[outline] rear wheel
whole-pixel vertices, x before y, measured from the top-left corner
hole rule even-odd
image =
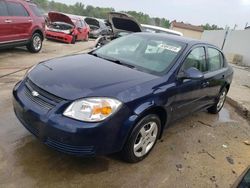
[[[29,51],[33,53],[38,53],[42,48],[42,36],[40,34],[36,33],[34,33],[30,42],[27,46],[26,46]]]
[[[161,128],[161,122],[158,116],[153,114],[150,114],[141,119],[137,124],[132,132],[123,149],[121,153],[123,159],[128,162],[133,163],[139,162],[140,161],[144,159],[150,153],[158,139]]]
[[[213,114],[217,114],[223,107],[225,102],[227,93],[227,89],[225,88],[224,88],[219,95],[217,99],[216,105],[215,103],[212,107],[208,108],[208,112]]]

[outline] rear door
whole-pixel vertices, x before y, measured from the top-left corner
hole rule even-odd
[[[84,22],[86,21],[81,20],[83,27],[83,39],[86,39],[87,36],[89,31],[88,32],[88,27],[86,23]]]
[[[204,74],[204,79],[205,79],[204,83],[206,83],[207,87],[203,87],[204,93],[207,93],[207,99],[208,103],[214,103],[214,99],[219,95],[221,89],[225,84],[225,76],[227,69],[227,68],[225,65],[225,60],[223,54],[217,49],[213,47],[208,46],[206,49],[207,51],[207,66],[208,70],[206,74]]]
[[[10,18],[10,23],[12,30],[12,35],[13,40],[27,40],[29,39],[31,35],[30,33],[32,29],[33,21],[31,17],[29,12],[27,10],[21,3],[9,0],[6,1],[6,2]]]
[[[79,20],[77,20],[75,26],[76,24],[76,28],[78,32],[77,39],[78,40],[83,40],[84,36],[83,27],[82,22]]]
[[[86,39],[86,36],[88,31],[87,30],[87,26],[84,21],[80,20],[78,20],[76,26],[77,24],[77,29],[79,33],[77,38],[78,40],[82,40]]]
[[[7,6],[5,2],[1,0],[0,3],[0,44],[3,43],[4,43],[11,40],[12,36],[12,31],[10,22],[10,18],[8,14],[8,11]]]

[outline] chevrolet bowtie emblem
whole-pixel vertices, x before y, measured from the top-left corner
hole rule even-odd
[[[32,91],[32,96],[36,97],[40,95],[39,94],[37,91]]]

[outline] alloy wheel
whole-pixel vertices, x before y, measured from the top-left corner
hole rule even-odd
[[[134,147],[134,153],[136,157],[142,157],[148,153],[154,145],[157,139],[158,131],[158,127],[156,123],[154,122],[150,122],[142,126],[142,127],[139,132],[135,140]]]
[[[226,93],[227,92],[223,91],[219,98],[219,100],[217,104],[217,110],[220,110],[222,108],[226,98]]]
[[[35,36],[33,39],[33,43],[34,49],[38,51],[38,49],[39,51],[42,45],[42,41],[40,37],[39,36]]]

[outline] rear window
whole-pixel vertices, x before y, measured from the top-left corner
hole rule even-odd
[[[223,67],[224,62],[223,61],[223,57],[221,53],[222,52],[220,52],[216,49],[212,48],[208,48],[208,70],[210,71],[214,71],[218,70]]]
[[[141,30],[137,23],[133,22],[135,21],[125,19],[119,18],[114,17],[113,20],[112,19],[115,28],[122,30],[134,32],[138,32],[141,31]]]
[[[21,16],[25,17],[29,16],[29,14],[25,8],[24,8],[22,4],[13,2],[7,2],[7,7],[9,12],[9,16]]]
[[[29,5],[29,6],[33,12],[37,17],[43,17],[43,15],[41,9],[40,9],[35,5]]]
[[[6,6],[5,2],[1,1],[0,2],[0,16],[8,16],[7,6]]]

